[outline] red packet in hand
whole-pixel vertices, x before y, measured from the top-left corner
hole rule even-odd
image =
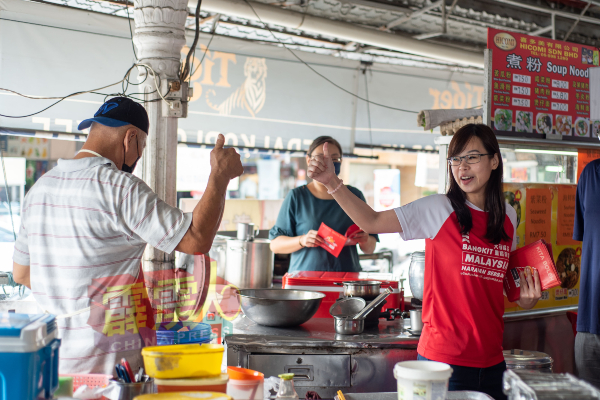
[[[520,298],[520,278],[519,273],[523,271],[527,266],[537,269],[540,278],[540,282],[543,290],[558,286],[561,282],[558,276],[551,252],[551,249],[545,241],[539,240],[515,251],[510,254],[509,264],[503,283],[506,294],[509,301],[514,302]]]
[[[354,234],[358,232],[362,232],[362,230],[358,225],[354,224],[347,229],[347,230],[344,237],[349,238]]]
[[[325,243],[320,245],[324,249],[336,257],[338,257],[346,242],[347,238],[339,233],[335,231],[323,223],[322,223],[318,231],[318,235],[322,238]]]

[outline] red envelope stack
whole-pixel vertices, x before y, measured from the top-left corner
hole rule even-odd
[[[506,294],[509,301],[514,302],[520,298],[520,278],[519,273],[528,267],[534,268],[538,271],[542,288],[544,290],[560,285],[560,280],[553,259],[551,246],[542,239],[521,248],[511,253],[509,261],[508,269],[503,282]]]
[[[346,242],[347,238],[343,235],[337,232],[326,225],[322,223],[318,231],[318,235],[323,239],[325,243],[320,245],[324,249],[336,257],[338,257],[344,246]]]

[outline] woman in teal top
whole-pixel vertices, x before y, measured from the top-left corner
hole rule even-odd
[[[337,258],[318,245],[324,241],[317,233],[321,223],[325,223],[329,227],[343,235],[350,226],[355,224],[328,192],[327,188],[318,182],[314,181],[306,185],[292,190],[285,199],[280,210],[275,226],[270,231],[271,249],[274,253],[283,254],[291,254],[291,259],[289,272],[306,271],[361,272],[356,245],[359,245],[364,253],[371,254],[374,250],[378,239],[378,235],[369,235],[364,232],[360,231],[351,236]],[[323,143],[329,143],[329,147],[337,175],[340,171],[342,156],[341,147],[336,140],[328,136],[321,136],[313,141],[307,153],[307,165],[316,155],[323,155]],[[353,187],[347,186],[353,193],[364,201],[366,201],[361,191]]]

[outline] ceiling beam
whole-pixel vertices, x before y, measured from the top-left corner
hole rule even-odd
[[[567,41],[569,37],[580,21],[581,19],[587,11],[592,4],[591,0],[582,11],[579,18],[577,18],[569,30],[566,34],[563,40],[566,41]]]
[[[427,12],[440,7],[444,5],[444,0],[438,0],[438,1],[430,5],[414,11],[410,13],[410,14],[390,22],[386,25],[386,29],[390,30],[392,28],[402,24],[411,20],[412,19],[424,14]]]
[[[395,12],[407,14],[413,11],[409,8],[402,7],[389,4],[382,3],[366,0],[337,0],[344,4],[349,4],[379,9]]]
[[[419,55],[462,65],[468,65],[483,69],[483,57],[482,53],[455,49],[442,45],[419,41],[412,38],[373,29],[346,22],[327,19],[267,5],[263,3],[241,0],[202,0],[202,11],[219,13],[255,21],[261,21],[265,23],[283,26],[290,29],[299,29],[316,34],[333,37],[343,41],[354,42],[407,53]]]
[[[525,3],[521,1],[509,0],[493,0],[496,2],[513,6],[519,8],[545,13],[568,19],[579,20],[579,21],[596,25],[600,25],[600,19],[580,15],[557,10],[554,10],[550,8],[533,5]]]
[[[553,25],[549,25],[551,26],[544,27],[532,32],[528,33],[528,35],[533,36],[539,36],[547,32],[549,32],[553,30],[554,26]]]

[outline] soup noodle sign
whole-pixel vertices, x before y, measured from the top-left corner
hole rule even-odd
[[[491,77],[490,100],[492,125],[499,134],[504,135],[536,137],[544,137],[548,134],[556,134],[564,136],[563,140],[595,141],[600,130],[600,120],[590,121],[589,67],[599,66],[599,52],[595,48],[576,44],[493,29],[488,29],[488,49],[492,50]]]

